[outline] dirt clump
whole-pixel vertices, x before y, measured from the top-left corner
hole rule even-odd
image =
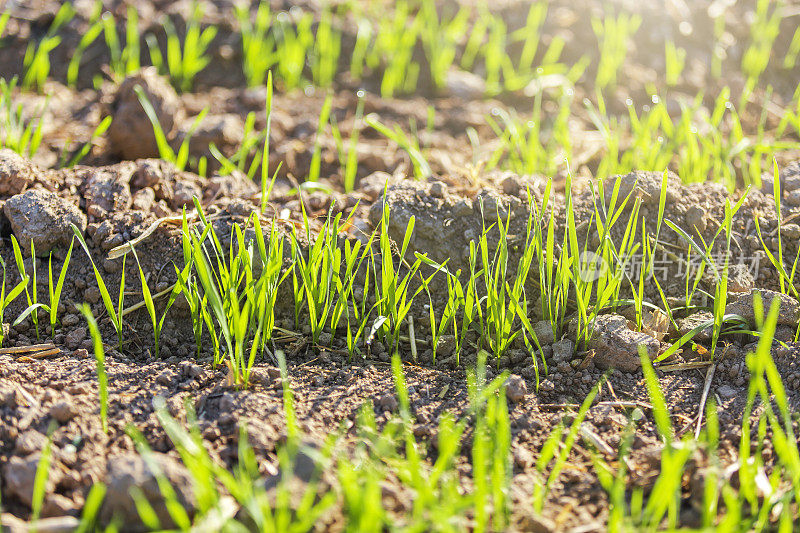
[[[46,256],[55,248],[59,246],[68,246],[73,236],[72,223],[83,231],[86,227],[88,221],[85,215],[77,206],[53,193],[39,189],[32,189],[12,197],[3,205],[3,211],[10,224],[13,231],[21,245],[26,251],[30,252],[32,242],[38,256]]]
[[[111,213],[122,212],[131,208],[132,202],[132,194],[130,188],[131,178],[136,169],[136,165],[130,161],[115,166],[96,169],[84,168],[79,171],[84,184],[83,191],[87,212],[93,219],[104,218]]]
[[[630,329],[627,319],[619,314],[599,315],[594,321],[592,335],[587,345],[589,349],[595,350],[594,363],[598,368],[603,369],[615,368],[627,372],[634,372],[641,368],[641,362],[638,351],[640,346],[645,348],[648,357],[652,360],[659,354],[660,342],[655,338],[645,333]]]
[[[626,174],[611,178],[604,186],[605,201],[610,203],[617,181],[619,186],[617,193],[618,203],[632,194],[634,198],[640,198],[644,204],[658,206],[662,189],[663,172],[635,171]],[[671,203],[680,198],[680,178],[672,172],[668,172],[667,180],[666,201]]]
[[[767,313],[776,299],[779,301],[779,308],[777,322],[778,325],[784,325],[795,326],[800,320],[800,303],[791,296],[773,291],[762,289],[753,289],[746,293],[741,293],[732,301],[727,304],[725,313],[738,315],[745,319],[751,327],[756,327],[756,317],[754,299],[758,295],[761,299],[764,313]]]
[[[146,67],[137,73],[129,76],[119,85],[111,106],[113,120],[108,132],[114,151],[123,158],[131,160],[157,156],[159,153],[153,126],[145,113],[134,88],[140,87],[154,109],[158,121],[165,135],[169,136],[176,124],[176,117],[181,111],[180,100],[168,80],[158,75],[155,67]]]
[[[6,494],[17,497],[28,506],[32,505],[36,472],[41,459],[41,452],[36,452],[24,458],[17,456],[12,457],[4,468],[5,490]],[[51,464],[45,488],[46,493],[52,493],[63,478],[63,473],[56,461],[55,464]]]
[[[21,193],[33,184],[35,180],[35,172],[33,168],[33,164],[15,152],[9,149],[4,148],[0,150],[0,195],[5,196],[11,196]]]
[[[141,521],[136,502],[130,490],[137,488],[156,514],[162,527],[173,528],[177,527],[168,509],[168,505],[159,487],[158,476],[162,476],[173,488],[178,501],[191,518],[195,504],[193,496],[191,476],[183,465],[171,456],[152,451],[147,459],[134,453],[117,456],[108,460],[107,493],[100,512],[100,520],[104,523],[108,523],[114,518],[121,519],[126,526],[127,531],[145,530],[144,526],[136,527]]]

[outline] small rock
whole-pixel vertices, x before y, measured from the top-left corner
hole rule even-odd
[[[786,197],[784,201],[787,205],[793,207],[800,206],[800,188],[787,193]]]
[[[398,402],[396,396],[393,394],[385,394],[377,399],[375,403],[378,408],[383,411],[387,411],[394,412],[398,407]]]
[[[513,173],[509,173],[501,182],[500,185],[504,193],[508,195],[515,196],[519,195],[521,187],[520,181],[521,183],[520,177]]]
[[[65,315],[64,315],[61,321],[62,326],[67,327],[71,327],[77,325],[81,319],[76,314],[70,313]],[[92,302],[95,303],[97,302]]]
[[[507,352],[511,363],[515,365],[519,365],[520,364],[531,357],[531,353],[525,350],[519,349],[512,349]]]
[[[252,368],[250,375],[250,379],[252,383],[259,383],[265,386],[269,386],[271,383],[273,378],[269,374],[268,369],[260,368]]]
[[[131,489],[137,488],[156,514],[162,528],[177,528],[178,526],[172,518],[161,490],[156,476],[146,460],[135,452],[109,458],[107,464],[108,473],[106,479],[107,490],[99,516],[102,524],[108,524],[114,517],[128,529],[141,529],[142,522],[134,499],[131,494]],[[194,486],[195,481],[184,466],[170,456],[156,452],[150,452],[150,460],[155,462],[164,480],[172,486],[178,503],[186,512],[190,518],[195,514],[195,502],[193,491],[185,488]]]
[[[753,300],[756,294],[760,294],[765,315],[769,310],[774,300],[778,299],[780,307],[777,324],[795,326],[800,319],[800,303],[792,297],[778,292],[764,289],[753,289],[748,292],[739,294],[734,300],[728,303],[725,310],[725,314],[734,314],[742,316],[749,324],[752,327],[756,327]]]
[[[225,393],[220,397],[219,404],[219,410],[224,413],[229,412],[234,410],[236,403],[234,395],[229,393]]]
[[[204,371],[203,367],[193,362],[189,361],[183,361],[180,366],[182,374],[186,377],[194,379],[202,375]]]
[[[443,335],[438,338],[436,347],[437,351],[437,357],[448,357],[454,353],[456,346],[456,337],[453,335]]]
[[[173,209],[179,210],[186,205],[191,206],[193,203],[193,197],[202,198],[203,194],[202,190],[199,185],[190,182],[178,181],[174,186],[172,202]]]
[[[729,265],[728,276],[728,293],[735,293],[748,292],[754,288],[755,284],[754,278],[749,266],[749,265],[737,263]]]
[[[92,285],[87,288],[84,292],[84,298],[88,303],[95,304],[99,302],[102,297],[101,292],[97,286]]]
[[[41,453],[35,453],[24,459],[14,455],[5,466],[4,471],[5,483],[3,495],[16,496],[22,502],[30,507],[32,505],[34,482],[41,457]],[[56,463],[51,463],[45,486],[45,494],[51,494],[63,477],[63,473]]]
[[[566,361],[572,358],[575,348],[574,343],[568,339],[564,339],[557,342],[553,343],[552,348],[553,356],[553,360],[558,363],[559,362]]]
[[[155,201],[155,191],[149,187],[145,187],[133,194],[132,201],[132,208],[146,212],[150,211]]]
[[[73,329],[66,335],[65,340],[65,344],[67,348],[71,350],[75,350],[79,348],[87,335],[87,330],[83,327],[78,327]]]
[[[63,516],[44,518],[37,520],[33,529],[29,523],[22,520],[9,513],[3,513],[0,517],[0,525],[3,532],[16,533],[27,533],[33,531],[40,533],[71,533],[77,530],[81,523],[75,516]]]
[[[523,378],[519,375],[511,374],[505,382],[507,399],[513,403],[518,403],[525,399],[527,392],[527,386]]]
[[[660,348],[660,342],[655,338],[647,334],[631,330],[628,326],[628,322],[623,316],[612,314],[598,316],[595,320],[593,333],[587,348],[595,350],[594,365],[601,369],[615,368],[622,371],[634,372],[641,368],[641,362],[638,351],[640,347],[644,347],[648,356],[652,360],[658,355]]]
[[[468,100],[482,99],[486,91],[486,85],[485,81],[482,77],[467,71],[455,68],[451,68],[447,73],[445,83],[448,91],[454,96]]]
[[[111,259],[105,258],[102,264],[104,271],[111,274],[119,272],[121,269],[121,264],[122,266],[121,260],[117,259]]]
[[[644,204],[657,206],[659,202],[662,186],[663,173],[655,171],[634,171],[624,175],[613,176],[607,180],[608,184],[605,188],[605,201],[610,202],[615,186],[615,177],[620,183],[618,198],[625,198],[633,192],[633,197],[640,197]],[[678,186],[681,182],[679,177],[671,171],[668,174],[666,197],[666,203],[673,203],[678,196]]]
[[[46,256],[54,249],[60,246],[68,246],[74,235],[71,225],[75,224],[81,231],[85,230],[87,223],[86,215],[73,203],[60,197],[53,193],[38,189],[33,189],[9,198],[3,206],[3,211],[11,226],[13,232],[23,249],[29,253],[32,241],[38,257]]]
[[[474,209],[472,203],[470,199],[462,199],[455,203],[452,209],[452,212],[455,217],[466,217],[470,216],[474,214]]]
[[[531,533],[554,533],[559,529],[553,521],[530,510],[526,512],[524,511],[515,517],[515,525],[514,530],[519,531],[523,531]],[[601,527],[596,530],[600,530],[603,528]]]
[[[554,382],[550,379],[546,379],[542,381],[541,380],[539,387],[540,390],[544,392],[552,392],[555,390],[555,386]]]
[[[375,341],[372,343],[372,347],[371,349],[372,353],[376,355],[380,355],[387,352],[385,351],[387,351],[384,345],[381,341]]]
[[[698,206],[690,206],[687,211],[684,218],[686,225],[691,229],[696,229],[698,233],[702,234],[705,230],[707,225],[706,218],[706,211],[702,208]]]
[[[709,320],[713,320],[713,316],[711,312],[705,311],[700,311],[677,321],[678,331],[681,336],[685,335]],[[694,340],[699,341],[707,341],[712,339],[713,331],[713,325],[711,325],[695,333]]]
[[[156,378],[156,383],[162,385],[167,386],[171,384],[175,378],[175,373],[170,369],[164,369]]]
[[[446,185],[442,182],[437,180],[430,184],[430,193],[432,197],[439,198],[444,198],[446,191]]]
[[[534,332],[538,339],[540,344],[544,345],[554,343],[554,337],[552,325],[549,321],[543,320],[541,321],[537,321],[534,327]]]
[[[76,416],[77,413],[72,403],[67,401],[61,401],[52,406],[49,411],[50,416],[62,424],[66,423]]]
[[[16,440],[15,445],[14,452],[19,455],[24,456],[43,450],[47,442],[47,437],[38,431],[31,429],[19,435]]]
[[[515,445],[512,452],[515,465],[522,470],[526,470],[535,464],[535,458],[531,451],[526,447],[519,445]]]
[[[11,196],[19,194],[28,189],[35,180],[36,167],[20,155],[10,149],[4,148],[0,150],[0,196]]]
[[[792,223],[784,225],[781,229],[781,236],[788,239],[795,240],[800,239],[800,225]]]
[[[414,436],[419,439],[426,438],[431,436],[431,429],[428,425],[424,424],[418,424],[414,426],[413,432]]]
[[[793,342],[796,331],[796,329],[794,326],[782,325],[778,325],[775,330],[774,336],[774,340],[788,344]]]
[[[726,399],[734,398],[738,393],[738,391],[729,385],[726,384],[721,386],[717,390],[717,392],[721,398]]]
[[[369,200],[374,202],[383,194],[384,190],[393,180],[392,174],[382,171],[377,171],[368,175],[360,180],[359,185],[361,190]]]
[[[47,496],[43,504],[42,511],[42,516],[46,518],[52,517],[75,516],[79,514],[80,510],[79,506],[71,499],[57,493],[54,493]]]
[[[159,152],[152,126],[140,103],[134,87],[140,86],[156,113],[157,118],[164,132],[168,135],[172,132],[175,122],[181,108],[181,103],[179,97],[166,78],[159,75],[155,67],[146,67],[129,76],[119,86],[112,105],[113,120],[108,131],[108,136],[115,151],[125,159],[130,160],[158,156]]]

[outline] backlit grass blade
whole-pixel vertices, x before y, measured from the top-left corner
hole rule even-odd
[[[125,255],[123,259],[122,273],[118,303],[118,308],[116,311],[106,285],[92,257],[87,244],[83,237],[81,230],[72,223],[72,229],[79,242],[83,248],[92,266],[104,306],[114,327],[117,334],[119,347],[121,348],[123,343],[123,316],[124,286]]]
[[[79,308],[86,320],[90,331],[94,352],[98,382],[98,392],[99,396],[101,425],[104,432],[108,434],[108,382],[105,367],[105,354],[101,336],[95,319],[88,304],[82,304]]]

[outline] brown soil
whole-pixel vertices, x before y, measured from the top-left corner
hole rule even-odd
[[[55,466],[60,472],[45,502],[44,516],[77,515],[92,484],[107,480],[108,467],[134,447],[125,427],[135,425],[155,451],[177,456],[155,416],[152,401],[157,394],[166,398],[171,414],[185,423],[184,400],[192,402],[210,452],[230,466],[235,464],[240,427],[244,427],[267,476],[276,469],[275,447],[285,439],[281,381],[276,367],[258,362],[254,387],[240,392],[227,386],[225,370],[211,368],[209,351],[194,361],[194,343],[185,306],[175,305],[165,327],[160,360],[154,359],[149,319],[142,310],[126,315],[126,346],[120,351],[108,346],[107,368],[110,387],[109,434],[101,432],[92,344],[74,305],[89,301],[107,342],[114,338],[87,256],[76,245],[63,298],[62,326],[51,332],[41,319],[39,340],[29,319],[9,328],[4,348],[53,342],[59,353],[37,360],[24,353],[0,355],[0,471],[4,510],[26,520],[31,508],[10,486],[9,470],[36,458],[52,420],[59,420],[53,435]],[[365,113],[377,113],[382,121],[408,128],[409,118],[424,126],[429,103],[437,110],[432,134],[421,133],[435,177],[421,183],[402,178],[412,173],[409,157],[376,133],[365,129],[360,137],[358,190],[344,195],[334,140],[324,136],[321,174],[336,193],[289,195],[294,179],[303,176],[309,167],[323,93],[276,93],[272,122],[270,168],[284,166],[269,205],[288,227],[301,220],[300,200],[318,221],[332,205],[355,215],[349,238],[357,238],[377,224],[383,200],[393,211],[392,237],[399,237],[412,213],[418,226],[411,248],[463,268],[469,243],[481,230],[480,206],[514,211],[514,234],[525,226],[527,189],[541,193],[543,178],[502,174],[482,175],[470,166],[474,156],[464,130],[475,127],[483,144],[494,138],[485,118],[495,106],[524,102],[523,95],[505,95],[496,101],[478,101],[421,88],[418,97],[381,99],[367,82]],[[243,220],[259,205],[259,186],[241,176],[203,178],[151,158],[158,155],[147,143],[133,151],[124,135],[101,137],[80,168],[53,170],[61,152],[87,140],[105,113],[115,114],[134,97],[106,79],[99,91],[63,87],[67,56],[85,29],[86,13],[78,13],[53,59],[54,77],[45,90],[51,97],[42,149],[33,162],[0,151],[0,208],[12,197],[31,189],[47,190],[86,216],[86,239],[113,296],[118,292],[122,261],[104,259],[109,250],[139,236],[158,219],[179,215],[195,194],[221,230]],[[552,346],[545,347],[549,372],[537,386],[531,354],[518,349],[489,368],[490,376],[506,369],[525,380],[528,393],[511,407],[515,473],[511,491],[517,528],[602,530],[608,513],[607,497],[593,474],[589,443],[579,441],[540,518],[529,515],[530,493],[539,480],[532,466],[543,442],[557,424],[571,422],[581,401],[605,372],[589,361],[584,369],[554,358]],[[355,438],[354,417],[364,402],[372,400],[381,424],[397,410],[388,352],[376,347],[366,359],[348,360],[338,338],[331,347],[314,347],[300,334],[280,338],[289,361],[289,377],[302,429],[309,442],[320,443],[333,431]],[[178,95],[167,90],[165,109],[174,120],[169,137],[178,143],[196,115],[210,104],[214,113],[193,145],[192,156],[202,156],[211,141],[230,153],[237,145],[247,112],[255,113],[257,130],[265,126],[264,89],[245,89],[229,24],[216,10],[207,14],[208,21],[224,24],[213,47],[214,64],[199,77],[196,92]],[[647,486],[657,473],[659,445],[642,373],[613,370],[584,423],[615,451],[629,417],[639,410],[632,459],[632,482]],[[476,358],[467,353],[459,365],[452,359],[431,360],[429,330],[418,324],[419,358],[412,363],[409,344],[400,345],[420,441],[435,442],[439,414],[463,414],[468,406],[464,368]],[[719,409],[722,460],[729,463],[736,456],[748,379],[745,357],[753,338],[728,338],[711,389]],[[699,27],[707,24],[708,2],[683,3],[690,13],[650,13],[649,3],[614,2],[642,12],[645,23],[638,36],[660,42],[661,33],[673,34],[688,51],[688,76],[680,90],[692,96],[702,87],[712,102],[717,82],[705,70],[710,51],[677,30],[681,20]],[[771,235],[777,226],[772,196],[753,190],[734,221],[737,256],[762,261],[754,279],[742,281],[744,288],[777,289],[778,277],[764,257],[752,220],[760,215],[762,233]],[[696,227],[706,239],[715,235],[729,193],[722,187],[708,184],[686,187],[671,179],[666,217],[682,227]],[[0,61],[0,77],[19,75],[26,39],[45,30],[59,2],[41,0],[16,8]],[[152,288],[161,290],[176,281],[172,263],[182,264],[178,225],[165,221],[136,249]],[[658,373],[676,429],[693,432],[706,370]],[[596,49],[588,18],[592,12],[564,2],[546,25],[546,40],[563,33],[580,43],[569,50]],[[664,68],[642,41],[626,69],[618,103],[630,95],[638,105],[649,98],[645,86]],[[793,408],[800,408],[800,374],[796,344],[775,347],[774,355]],[[353,127],[356,85],[343,76],[337,82],[332,111],[344,133]],[[156,27],[161,12],[180,17],[187,2],[137,2],[143,27]],[[10,240],[13,227],[5,215],[0,218],[0,255],[8,267],[8,286],[18,282]],[[575,186],[578,223],[587,233],[594,200],[583,181]],[[797,81],[784,73],[767,71],[777,99],[790,100]],[[701,494],[693,494],[687,481],[683,525],[698,525]],[[291,315],[292,296],[288,288],[279,298],[278,326],[297,331]],[[680,299],[685,289],[674,262],[667,269],[666,295]],[[733,44],[725,64],[733,67],[725,84],[743,83],[737,70],[742,52]],[[100,72],[108,58],[89,49],[85,80]],[[126,289],[130,306],[140,300],[139,281],[129,269]],[[658,208],[643,181],[635,189],[653,219]],[[411,497],[398,486],[391,493],[398,513],[412,505]],[[590,144],[588,119],[575,127],[575,145]],[[47,294],[47,258],[37,261],[41,295]],[[744,9],[729,9],[732,32],[744,27]],[[518,13],[524,3],[503,2],[509,20],[525,21]],[[597,162],[590,157],[576,165],[576,176],[589,176]],[[44,96],[19,94],[27,110],[38,110]],[[467,484],[470,452],[466,442],[459,470]],[[26,307],[19,298],[5,313],[9,323]],[[784,240],[784,255],[795,257],[800,240]],[[66,247],[57,243],[53,252],[58,272]],[[392,186],[382,199],[383,176],[374,172],[389,172]],[[800,213],[799,206],[785,205],[784,221]],[[665,242],[680,244],[677,234],[664,228]],[[123,19],[125,2],[108,2]],[[778,338],[788,342],[794,332],[783,326]],[[702,457],[687,476],[702,476]],[[563,213],[563,196],[558,196],[553,209]],[[556,189],[563,191],[563,176],[555,176]],[[591,94],[591,87],[578,87],[579,95]],[[137,125],[150,128],[143,113]],[[794,171],[782,164],[787,180]],[[654,286],[649,298],[659,302]],[[760,117],[744,116],[754,125]]]

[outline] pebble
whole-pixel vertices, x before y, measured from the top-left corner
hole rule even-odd
[[[735,397],[738,393],[738,391],[728,385],[723,385],[718,388],[716,392],[718,393],[721,398],[725,399],[729,399]]]
[[[65,401],[61,401],[52,406],[49,411],[50,416],[52,417],[60,423],[66,423],[76,416],[76,412],[74,407],[71,402]]]
[[[534,326],[534,331],[541,345],[551,344],[555,341],[552,326],[550,322],[544,320],[542,321],[538,321]]]
[[[387,411],[394,412],[398,407],[398,403],[397,399],[394,394],[386,394],[376,399],[376,406],[383,411]]]
[[[221,397],[219,401],[219,408],[221,412],[229,412],[233,410],[235,406],[235,399],[233,395],[229,393],[224,393]]]
[[[558,362],[565,361],[571,358],[574,352],[574,344],[571,340],[567,339],[563,339],[563,340],[556,342],[552,345],[553,357],[553,361]]]
[[[437,351],[437,357],[448,357],[454,353],[456,345],[456,339],[454,335],[443,335],[438,338],[436,347]]]
[[[781,237],[795,240],[800,238],[800,225],[792,223],[783,226],[781,230]]]
[[[800,206],[800,189],[799,189],[788,192],[784,201],[787,205],[792,206]]]
[[[524,399],[528,391],[526,383],[522,377],[512,373],[506,381],[506,394],[509,401],[513,403],[519,403]]]
[[[71,313],[63,316],[61,322],[64,327],[71,327],[76,325],[80,322],[80,318],[75,314]]]
[[[456,217],[465,217],[470,216],[474,213],[474,209],[471,200],[467,199],[463,199],[455,203],[453,207],[453,215]]]
[[[174,372],[170,369],[166,369],[160,373],[156,378],[156,383],[163,385],[167,385],[171,384],[175,376]]]
[[[87,333],[86,328],[82,327],[78,327],[71,330],[65,337],[65,344],[67,348],[71,350],[75,350],[79,348],[83,342],[86,337]]]
[[[57,493],[54,493],[47,496],[42,508],[42,516],[46,518],[61,517],[75,514],[77,515],[79,511],[78,507],[72,499]]]
[[[689,229],[695,229],[702,234],[705,230],[707,225],[706,218],[706,214],[705,210],[697,206],[691,206],[687,211],[685,215],[685,222]]]
[[[430,192],[431,196],[438,198],[443,198],[445,194],[446,190],[445,184],[440,181],[434,181],[430,187]]]
[[[47,442],[47,438],[44,434],[32,429],[24,432],[17,437],[15,444],[14,452],[18,455],[25,456],[43,450]]]
[[[84,292],[84,299],[91,304],[95,304],[99,302],[102,296],[100,289],[96,286],[89,286]]]

